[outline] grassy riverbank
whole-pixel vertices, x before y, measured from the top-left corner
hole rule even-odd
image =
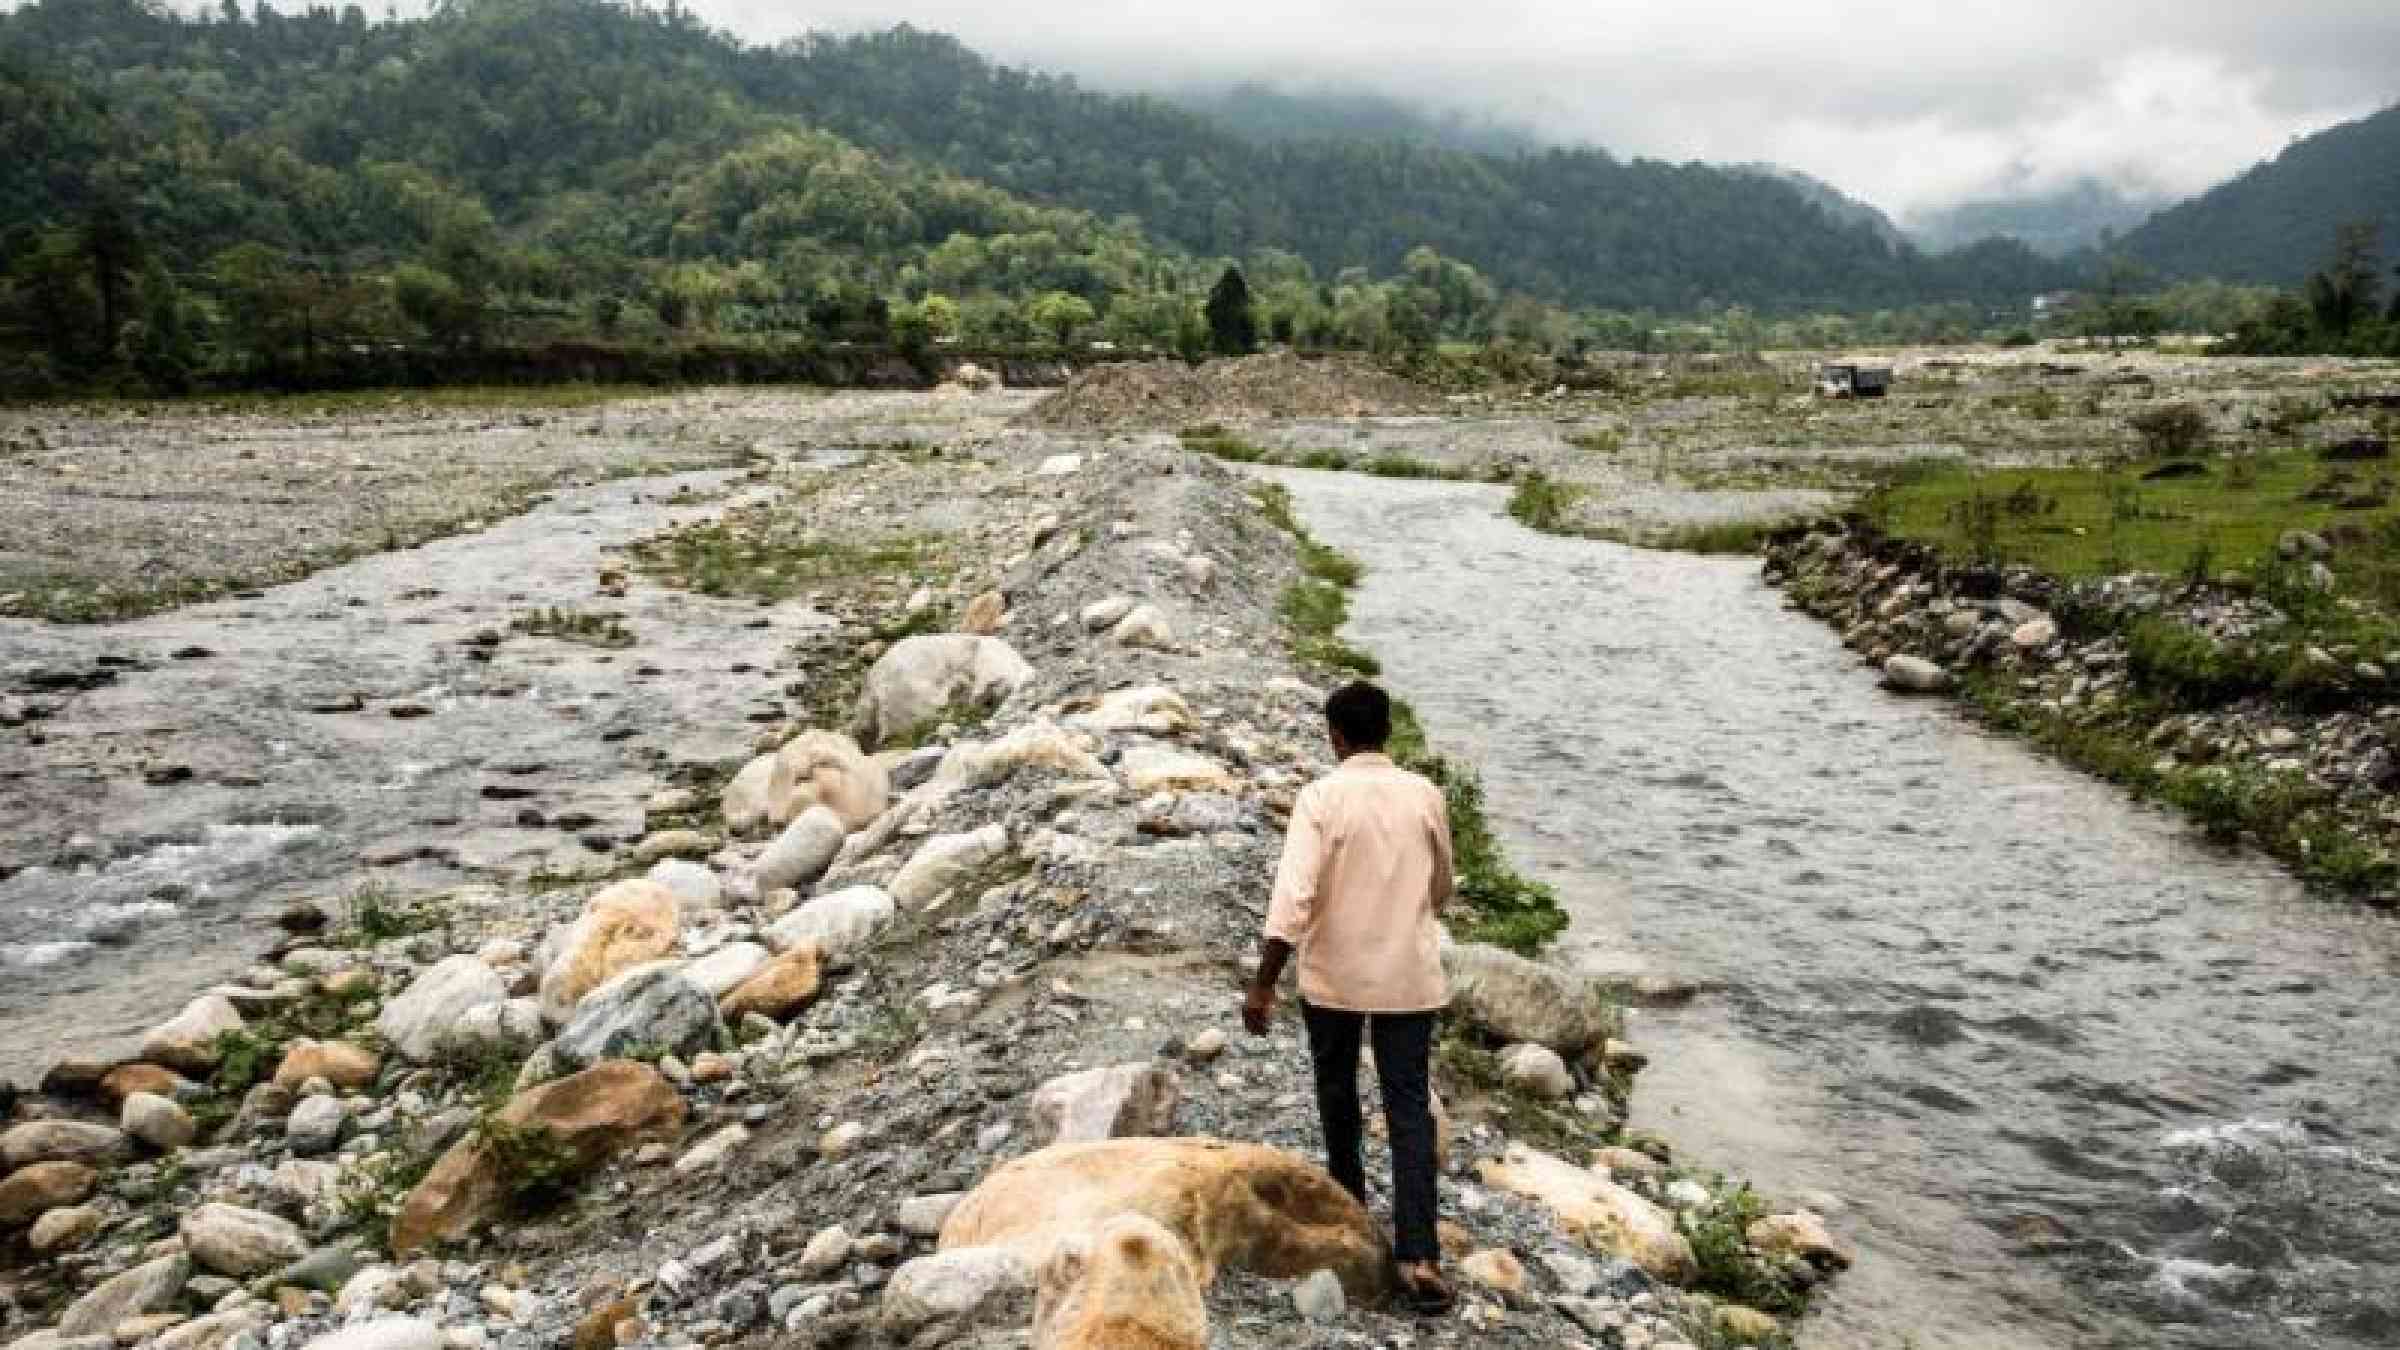
[[[1553,888],[1524,876],[1508,863],[1484,813],[1481,782],[1473,769],[1433,750],[1412,707],[1396,699],[1394,736],[1390,749],[1395,760],[1440,785],[1448,804],[1459,887],[1458,900],[1469,917],[1452,925],[1460,940],[1487,942],[1526,955],[1537,954],[1567,928],[1568,918]],[[1299,548],[1304,575],[1286,591],[1281,608],[1295,657],[1335,672],[1372,677],[1381,669],[1373,656],[1346,643],[1338,634],[1348,615],[1348,592],[1364,575],[1359,563],[1314,540],[1292,512],[1289,494],[1277,484],[1254,489],[1269,518],[1293,535]]]

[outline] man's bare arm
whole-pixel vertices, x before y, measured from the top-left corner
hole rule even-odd
[[[1262,941],[1259,964],[1244,1001],[1243,1018],[1245,1029],[1255,1036],[1266,1035],[1274,1005],[1276,988],[1294,950],[1291,943],[1282,938],[1269,936]]]

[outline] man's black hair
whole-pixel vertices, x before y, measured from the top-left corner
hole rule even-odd
[[[1330,726],[1353,748],[1364,751],[1381,750],[1388,742],[1392,728],[1391,700],[1384,690],[1361,680],[1344,686],[1330,694],[1325,706],[1325,715]]]

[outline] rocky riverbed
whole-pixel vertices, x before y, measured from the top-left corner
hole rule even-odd
[[[11,1109],[0,1190],[6,1329],[22,1347],[393,1350],[722,1344],[1011,1346],[1038,1346],[1420,1344],[1655,1347],[1775,1338],[1780,1312],[1845,1257],[1820,1223],[1701,1171],[1620,1125],[1639,1052],[1620,1041],[1609,989],[1561,969],[1466,945],[1449,953],[1461,995],[1441,1056],[1449,1135],[1444,1232],[1468,1298],[1456,1319],[1424,1324],[1384,1312],[1375,1222],[1305,1161],[1315,1138],[1295,1017],[1258,1042],[1239,1037],[1234,1003],[1292,794],[1325,764],[1315,708],[1332,674],[1289,657],[1284,601],[1302,575],[1299,544],[1242,478],[1157,436],[1102,440],[1004,428],[1022,400],[860,400],[750,440],[751,480],[620,545],[588,586],[750,607],[782,652],[735,665],[772,719],[724,710],[740,754],[661,762],[631,830],[597,845],[554,820],[588,857],[571,870],[550,859],[425,893],[378,889],[371,904],[291,906],[254,966],[161,1018],[129,1053],[64,1056]],[[533,636],[640,663],[643,626],[542,610]],[[724,407],[727,423],[766,428],[780,409]],[[850,468],[824,469],[827,449],[873,447]]]

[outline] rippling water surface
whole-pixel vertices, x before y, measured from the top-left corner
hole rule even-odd
[[[373,883],[404,893],[604,860],[594,845],[638,836],[644,801],[672,765],[744,755],[759,720],[784,716],[770,672],[782,661],[794,629],[823,621],[803,606],[703,597],[634,578],[624,598],[596,594],[599,570],[622,562],[617,550],[672,523],[722,510],[718,492],[756,492],[730,473],[701,473],[560,491],[541,507],[478,532],[361,560],[282,587],[121,624],[64,626],[0,618],[0,691],[50,672],[105,672],[93,687],[36,695],[58,712],[0,744],[0,1078],[30,1081],[64,1051],[102,1052],[173,1011],[190,993],[240,970],[276,933],[267,916],[299,897],[334,903]],[[621,614],[638,642],[623,651],[520,636],[486,649],[476,639],[546,607]]]
[[[1942,706],[1887,696],[1822,626],[1785,610],[1750,565],[1534,535],[1509,521],[1488,489],[1284,473],[1315,533],[1368,564],[1349,635],[1376,652],[1442,742],[1482,765],[1497,820],[1521,855],[1559,884],[1575,911],[1578,960],[1648,966],[1714,986],[1688,1010],[1638,1014],[1635,1035],[1656,1055],[1636,1107],[1691,1154],[1786,1196],[1822,1193],[1863,1255],[1807,1338],[1817,1346],[2369,1347],[2400,1342],[2400,922],[2305,894],[2274,865],[2201,846],[2171,819],[1958,720]]]

